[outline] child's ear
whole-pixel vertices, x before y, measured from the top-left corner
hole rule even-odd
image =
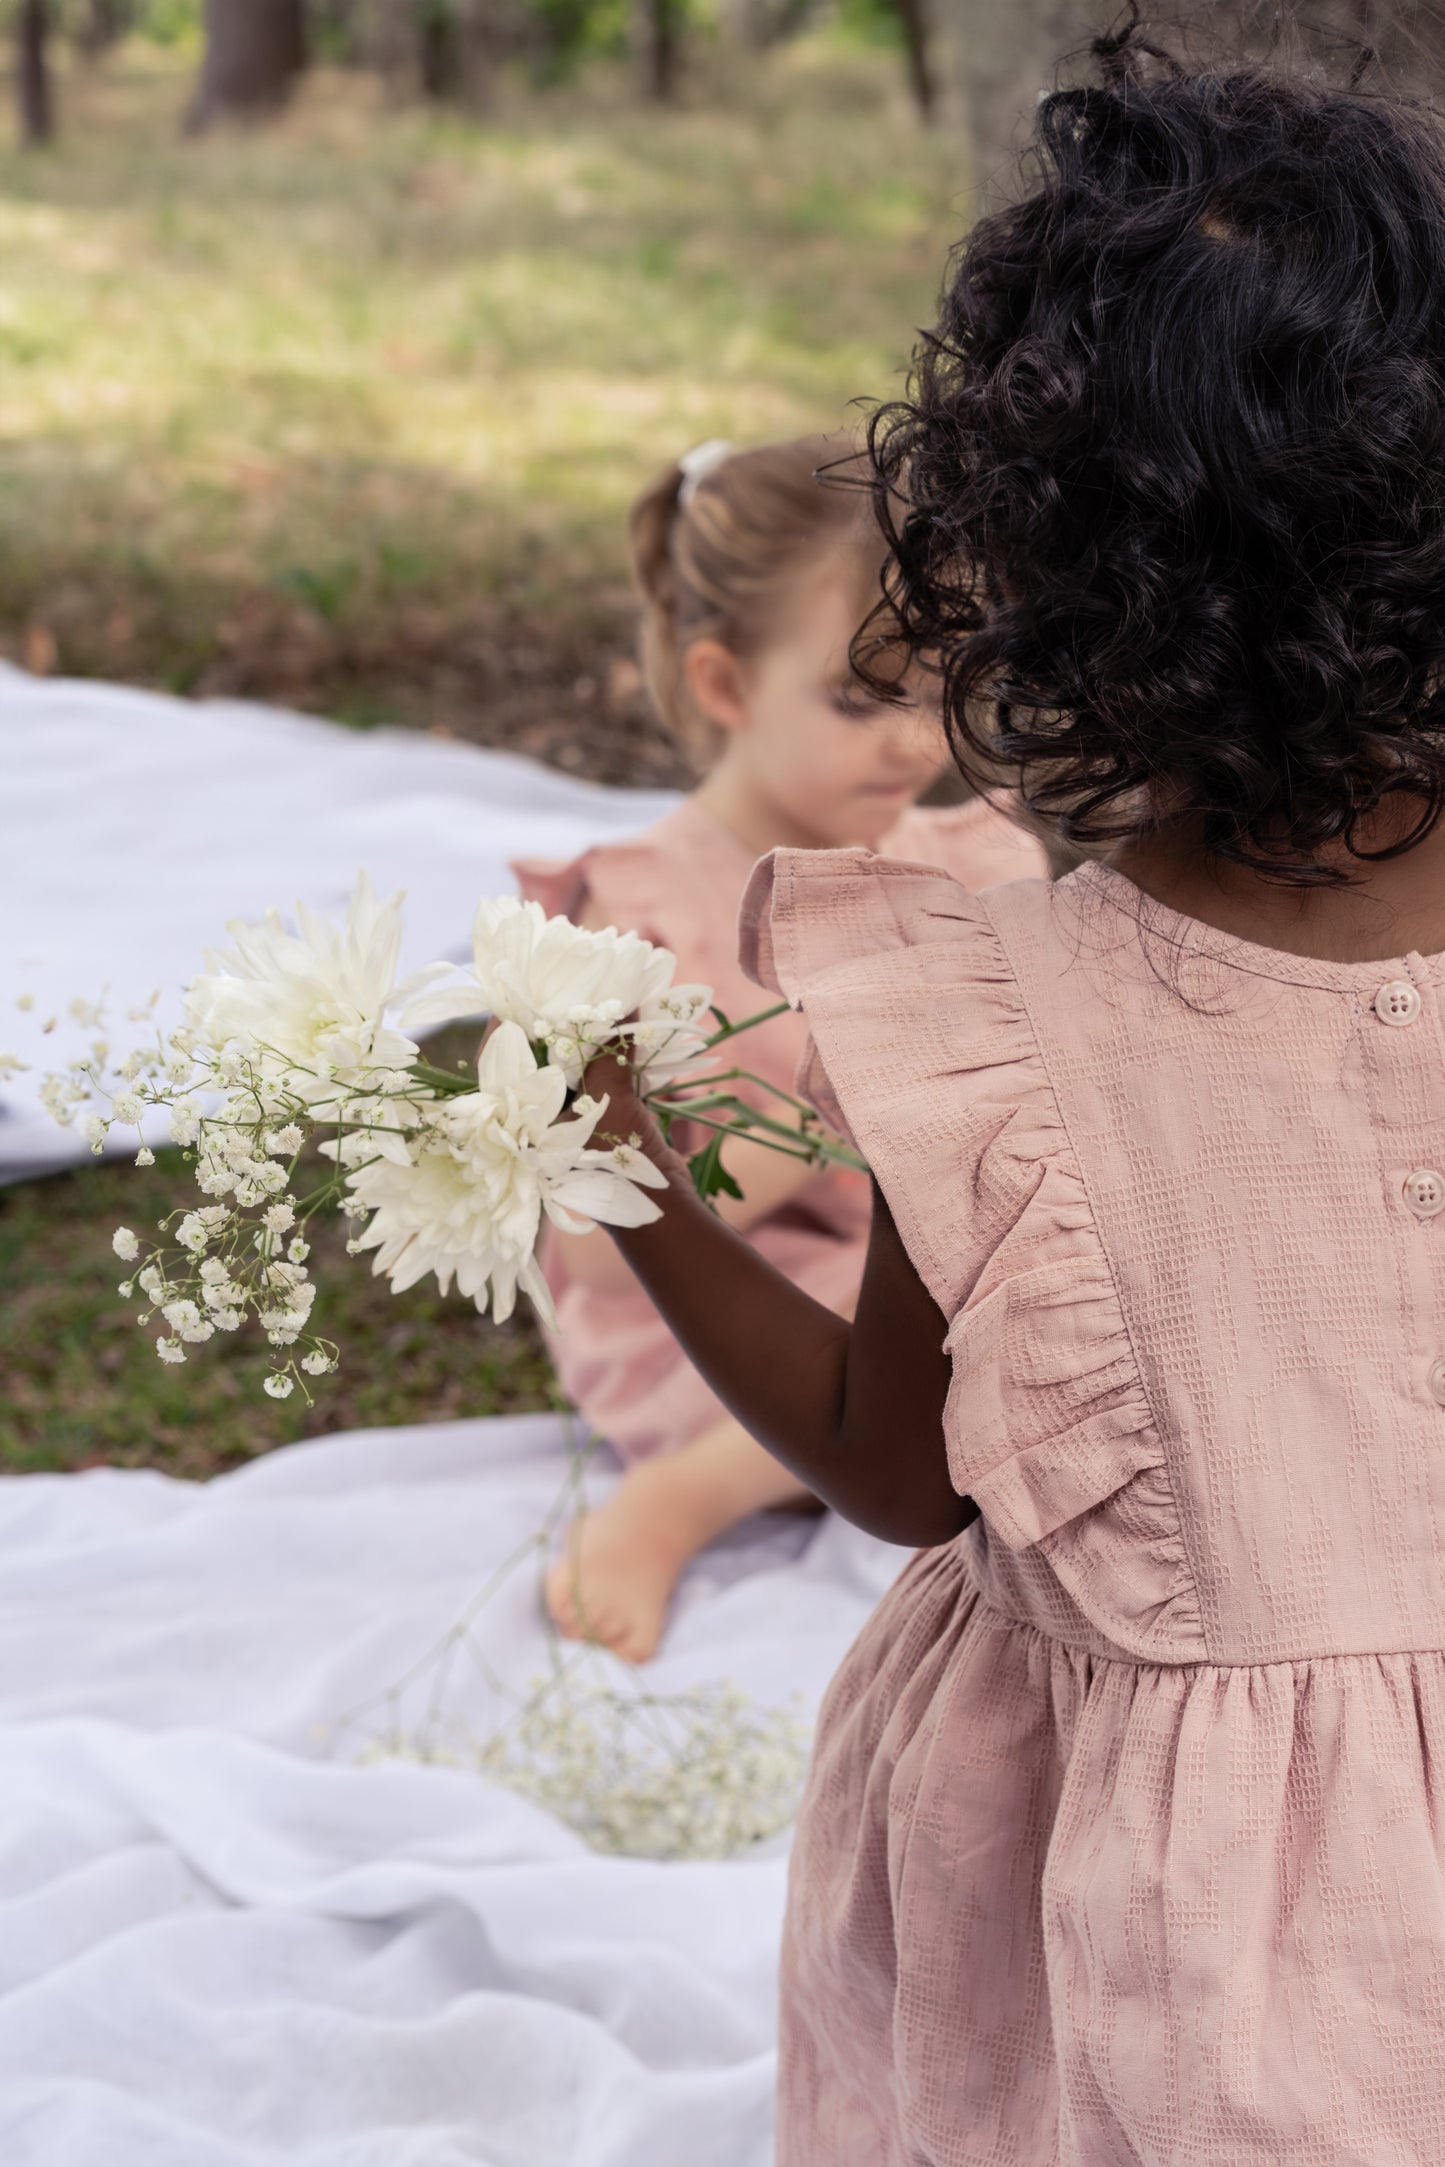
[[[693,702],[705,718],[728,732],[735,732],[746,726],[748,710],[744,683],[737,657],[717,639],[701,638],[691,642],[684,653],[683,668],[688,690]]]

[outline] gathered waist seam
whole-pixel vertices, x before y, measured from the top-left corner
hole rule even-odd
[[[1009,1625],[1098,1662],[1106,1662],[1139,1670],[1161,1670],[1211,1672],[1230,1670],[1260,1671],[1402,1657],[1434,1657],[1445,1660],[1445,1642],[1435,1646],[1380,1647],[1298,1654],[1269,1658],[1246,1659],[1141,1657],[1114,1646],[1099,1648],[1067,1636],[1007,1610],[988,1596],[965,1566],[964,1576],[979,1606],[1001,1624]]]

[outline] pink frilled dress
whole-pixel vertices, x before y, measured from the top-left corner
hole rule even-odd
[[[744,910],[744,957],[806,1017],[808,1094],[859,1141],[946,1321],[954,1374],[940,1449],[983,1515],[957,1541],[918,1555],[862,1633],[827,1696],[795,1851],[784,1964],[779,2167],[1438,2167],[1445,2158],[1445,1144],[1445,957],[1337,965],[1271,952],[1170,914],[1102,867],[971,895],[929,868],[838,852],[778,855],[758,868]]]
[[[618,928],[634,930],[676,954],[679,981],[710,984],[720,1009],[736,1022],[774,1003],[743,975],[737,955],[738,911],[755,859],[744,846],[690,798],[638,838],[593,848],[572,862],[519,861],[513,868],[524,896],[540,901],[549,914],[578,915],[590,899]],[[590,1424],[630,1462],[678,1448],[724,1417],[725,1410],[682,1354],[665,1323],[639,1287],[601,1293],[571,1280],[560,1244],[546,1241],[542,1258],[560,1322],[550,1346],[561,1386]],[[839,1168],[824,1173],[749,1231],[749,1238],[778,1268],[830,1307],[842,1308],[857,1294],[871,1210],[866,1176]],[[960,808],[907,811],[884,841],[887,855],[936,863],[971,889],[1042,871],[1041,845],[980,798]],[[736,1062],[790,1093],[807,1034],[801,1019],[787,1014],[736,1041]],[[766,1111],[779,1109],[763,1092],[750,1094]]]

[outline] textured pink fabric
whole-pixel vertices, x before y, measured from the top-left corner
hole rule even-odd
[[[737,912],[754,863],[751,853],[690,799],[638,838],[593,849],[572,862],[522,861],[513,867],[524,895],[539,900],[550,913],[577,914],[591,898],[614,923],[672,949],[681,981],[710,983],[720,1008],[737,1022],[768,1004],[740,969],[737,954]],[[594,1428],[631,1461],[682,1446],[724,1416],[724,1409],[680,1351],[661,1317],[639,1288],[608,1294],[582,1287],[569,1277],[560,1245],[547,1243],[542,1256],[560,1320],[551,1349],[562,1387]],[[823,1175],[751,1231],[751,1239],[777,1267],[831,1308],[851,1302],[860,1279],[870,1211],[867,1177],[839,1169]],[[972,888],[1041,871],[1042,848],[989,804],[977,800],[954,810],[909,810],[894,827],[883,847],[892,856],[928,859]],[[739,1058],[748,1068],[789,1092],[807,1034],[801,1019],[786,1014],[740,1041]]]
[[[758,868],[744,908],[745,959],[806,1015],[810,1090],[851,1126],[946,1317],[955,1373],[940,1449],[984,1516],[955,1543],[919,1555],[870,1622],[829,1690],[794,1857],[785,1959],[779,2167],[1434,2167],[1445,2155],[1445,1436],[1445,1225],[1407,1207],[1405,1177],[1445,1163],[1445,957],[1330,965],[1266,951],[1156,908],[1117,874],[1089,866],[1053,889],[1028,879],[973,898],[932,870],[850,853],[779,854]],[[1402,1028],[1381,1022],[1373,999],[1390,980],[1418,989],[1419,1017]]]

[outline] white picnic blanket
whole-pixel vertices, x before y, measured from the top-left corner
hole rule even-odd
[[[0,1479],[0,2163],[12,2167],[767,2167],[771,2155],[775,1972],[787,1840],[726,1864],[667,1864],[599,1857],[547,1813],[461,1770],[362,1760],[367,1725],[336,1735],[337,1722],[427,1654],[494,1568],[536,1529],[556,1500],[566,1461],[562,1425],[542,1416],[360,1433],[289,1448],[203,1487],[118,1470]],[[380,890],[409,889],[410,962],[464,949],[475,895],[503,890],[515,851],[569,852],[657,817],[666,797],[600,791],[507,756],[390,732],[360,737],[323,723],[236,704],[197,706],[96,684],[39,682],[0,667],[0,1048],[44,1066],[47,1018],[109,986],[115,1010],[182,983],[228,919],[293,899],[337,906],[364,864]],[[650,1683],[662,1693],[729,1678],[767,1706],[801,1693],[806,1712],[903,1556],[838,1523],[769,1516],[714,1547],[690,1572]],[[507,1577],[475,1627],[488,1663],[514,1688],[541,1669],[547,1649],[532,1567]],[[68,1140],[39,1115],[31,1073],[0,1095],[0,1179],[66,1161]],[[447,1711],[487,1730],[496,1689],[466,1665],[452,1675]]]
[[[775,1977],[786,1841],[728,1863],[658,1863],[598,1856],[551,1816],[467,1772],[359,1758],[360,1731],[328,1751],[327,1728],[433,1647],[495,1565],[543,1521],[565,1469],[561,1424],[547,1415],[359,1433],[293,1446],[204,1486],[115,1470],[0,1480],[0,2153],[8,2167],[560,2167],[766,2167],[771,2157]],[[770,1706],[799,1691],[809,1708],[903,1556],[841,1524],[767,1516],[708,1553],[691,1572],[649,1684],[664,1692],[727,1677]],[[546,1653],[534,1571],[507,1579],[477,1627],[489,1660],[516,1685],[541,1668]],[[483,1726],[492,1686],[464,1665],[448,1703]]]
[[[518,757],[394,729],[366,733],[240,701],[197,703],[91,681],[38,679],[0,663],[0,1050],[30,1063],[29,1072],[0,1082],[0,1181],[81,1160],[87,1147],[49,1121],[36,1099],[40,1076],[86,1044],[65,1016],[72,999],[94,1000],[107,987],[119,1042],[127,1010],[163,989],[163,1015],[176,1021],[178,993],[232,917],[252,918],[300,899],[327,911],[341,906],[363,867],[380,893],[407,890],[405,966],[466,953],[476,897],[512,891],[506,861],[517,853],[562,855],[645,826],[676,801],[669,793],[607,790]],[[165,1140],[164,1116],[150,1138]]]

